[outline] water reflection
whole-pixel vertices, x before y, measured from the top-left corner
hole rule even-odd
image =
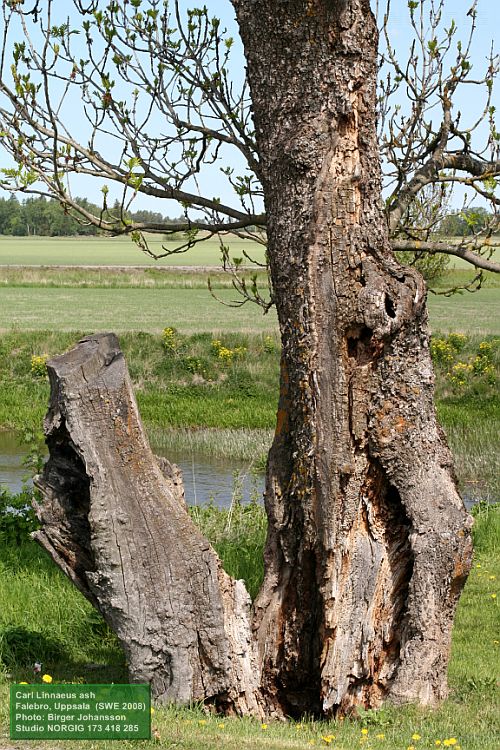
[[[261,502],[264,482],[261,474],[255,474],[248,464],[239,462],[193,455],[187,457],[167,450],[160,451],[179,466],[183,474],[186,500],[189,505],[203,505],[211,501],[220,507],[229,507],[235,494],[246,503],[253,499]],[[25,446],[20,445],[15,433],[11,432],[0,432],[0,488],[6,488],[13,492],[20,492],[28,472],[22,463],[27,453]]]

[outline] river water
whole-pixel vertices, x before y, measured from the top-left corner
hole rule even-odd
[[[168,451],[168,459],[180,467],[183,475],[186,501],[189,505],[204,505],[212,501],[219,507],[229,507],[235,493],[245,502],[255,499],[260,502],[262,498],[264,481],[262,475],[253,473],[248,464],[196,455],[181,456]],[[7,489],[13,492],[19,492],[27,478],[27,471],[23,464],[26,453],[26,447],[20,444],[15,432],[0,432],[0,489]]]
[[[156,452],[166,456],[172,462],[179,466],[183,475],[186,501],[188,505],[206,505],[211,501],[220,508],[229,507],[236,494],[244,503],[253,499],[262,503],[264,487],[264,479],[262,474],[255,474],[248,464],[194,454],[186,456],[168,450]],[[28,481],[28,473],[22,462],[26,455],[26,447],[21,445],[14,432],[0,432],[0,490],[5,488],[15,493],[20,491],[24,482]],[[465,491],[463,498],[466,506],[469,510],[478,499],[470,497]]]

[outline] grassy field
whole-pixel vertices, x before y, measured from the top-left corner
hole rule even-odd
[[[128,266],[133,265],[164,265],[213,266],[220,265],[220,243],[216,240],[207,240],[198,244],[185,253],[178,253],[156,260],[141,251],[128,237],[84,237],[80,238],[52,237],[20,237],[0,236],[0,265],[12,264],[27,265],[110,265]],[[243,248],[260,263],[264,260],[264,248],[256,243],[239,239],[232,236],[227,241],[231,251],[231,256],[241,256]],[[169,250],[174,250],[182,242],[163,241],[161,236],[152,235],[147,238],[150,249],[156,255],[163,253],[163,245]]]
[[[184,253],[171,255],[157,261],[140,251],[128,237],[22,237],[0,236],[0,265],[14,264],[25,265],[148,265],[159,264],[166,265],[211,266],[220,264],[220,245],[218,240],[207,240],[198,244]],[[233,236],[228,236],[223,240],[230,248],[230,256],[240,256],[244,248],[259,263],[264,261],[264,248],[256,243],[239,239]],[[148,241],[151,251],[156,254],[164,252],[162,246],[173,251],[180,243],[169,240],[165,242],[160,235],[148,235]],[[451,257],[448,268],[470,268],[470,265],[461,259]],[[496,250],[492,259],[499,261],[500,251]]]
[[[272,332],[278,326],[273,309],[264,317],[261,308],[248,302],[242,307],[227,306],[242,300],[232,287],[231,277],[214,268],[220,261],[217,242],[209,241],[190,250],[187,254],[171,256],[161,267],[140,269],[126,267],[145,261],[155,263],[125,238],[0,238],[0,330],[34,330],[95,331],[100,330],[160,332],[165,326],[174,326],[185,333],[234,331],[245,332]],[[474,294],[465,292],[451,297],[429,294],[430,323],[433,330],[497,335],[500,331],[500,277],[489,273],[484,290]],[[49,264],[58,263],[120,265],[115,269],[8,268],[2,263]],[[168,269],[168,264],[181,262],[188,265],[214,265],[210,277],[216,295],[227,304],[222,305],[208,293],[206,272]],[[450,271],[438,284],[437,291],[468,282],[473,272],[457,268]],[[231,250],[240,255],[245,242],[231,238]],[[259,285],[265,295],[267,289],[265,273],[258,271]]]
[[[184,274],[182,280],[173,281],[171,286],[168,279],[161,279],[157,287],[156,282],[144,287],[137,283],[132,286],[90,286],[91,282],[86,286],[10,286],[4,282],[0,287],[0,331],[50,330],[95,332],[99,330],[160,332],[165,326],[174,326],[185,333],[226,331],[255,332],[270,332],[278,329],[274,309],[264,316],[261,308],[250,302],[241,307],[224,306],[208,293],[204,276]],[[486,288],[474,294],[466,293],[449,297],[429,295],[430,325],[433,330],[497,335],[500,331],[500,288]],[[230,305],[240,299],[235,291],[222,287],[228,281],[216,278],[216,295]]]
[[[234,331],[247,332],[271,332],[277,329],[276,315],[272,309],[265,317],[260,307],[251,303],[238,307],[230,307],[223,305],[211,296],[206,288],[199,289],[85,288],[43,288],[8,287],[0,289],[0,331],[48,330],[96,332],[110,330],[118,332],[135,331],[159,332],[167,326],[173,326],[185,333]],[[238,300],[237,292],[221,289],[216,293],[228,304]]]
[[[451,696],[437,711],[421,710],[413,707],[366,712],[357,718],[340,722],[319,722],[306,717],[299,723],[294,721],[262,724],[254,720],[229,719],[204,713],[202,705],[189,708],[155,708],[152,721],[155,738],[151,741],[132,742],[88,741],[82,743],[44,741],[43,746],[49,750],[57,748],[115,750],[131,747],[151,749],[157,746],[190,750],[244,747],[253,750],[305,750],[311,746],[350,750],[361,748],[368,750],[427,750],[438,747],[453,747],[457,750],[498,750],[500,739],[498,725],[499,696],[496,670],[500,646],[498,639],[499,608],[496,594],[498,590],[500,538],[500,511],[499,507],[480,510],[474,529],[476,553],[473,570],[459,605],[453,636],[452,655],[449,672]],[[31,665],[38,660],[43,661],[43,671],[51,675],[55,682],[108,682],[126,680],[124,657],[113,635],[88,603],[51,562],[43,551],[30,542],[15,545],[4,542],[0,550],[0,746],[28,750],[34,742],[8,740],[8,686],[11,681],[35,681]],[[261,555],[265,526],[264,512],[257,505],[234,509],[230,524],[227,511],[208,510],[194,514],[195,520],[215,545],[228,572],[245,578],[254,593],[262,576]]]

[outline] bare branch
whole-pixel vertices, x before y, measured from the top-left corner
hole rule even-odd
[[[446,254],[458,257],[466,261],[477,268],[491,272],[500,273],[500,264],[481,256],[474,252],[471,248],[476,246],[472,244],[470,246],[464,245],[455,245],[445,242],[421,242],[413,240],[404,240],[396,239],[391,242],[392,249],[395,251],[409,251]]]

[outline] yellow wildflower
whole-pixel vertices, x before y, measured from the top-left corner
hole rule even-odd
[[[217,725],[219,729],[224,729],[225,727],[225,723],[222,722]]]
[[[42,681],[49,684],[52,683],[53,680],[51,676],[47,674],[44,674],[42,677]]]
[[[367,728],[363,728],[362,730],[361,728],[361,733],[362,735],[366,735],[368,734],[368,730]]]
[[[376,738],[380,740],[386,739],[385,738],[385,734],[381,733],[380,733],[376,735]]]
[[[262,723],[264,724],[261,724],[261,729],[263,730],[267,730],[268,726],[266,723]]]
[[[492,593],[491,596],[492,599],[496,599],[497,598],[497,594],[496,593]]]
[[[203,726],[207,724],[207,721],[203,719],[198,721],[198,724]]]
[[[421,736],[419,734],[415,733],[414,733],[411,738],[413,740],[417,741],[421,739]]]

